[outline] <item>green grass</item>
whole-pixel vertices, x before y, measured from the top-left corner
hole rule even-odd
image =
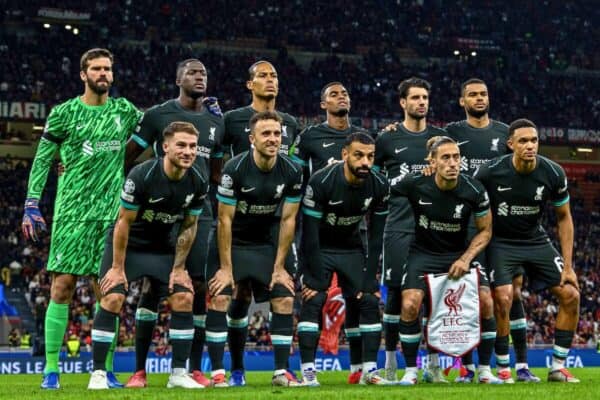
[[[573,374],[582,380],[580,384],[553,383],[502,385],[463,385],[457,384],[443,385],[419,384],[414,387],[395,386],[391,387],[358,386],[345,384],[348,372],[325,372],[318,375],[321,388],[273,388],[270,384],[271,372],[253,372],[247,373],[248,386],[243,388],[209,389],[189,391],[181,389],[165,389],[167,375],[159,374],[149,375],[149,388],[100,391],[86,391],[89,374],[65,374],[61,376],[62,388],[58,391],[42,391],[39,387],[41,375],[0,375],[0,398],[9,400],[41,398],[86,400],[133,399],[248,399],[256,400],[269,399],[309,399],[313,400],[352,399],[435,400],[469,399],[488,400],[537,400],[568,399],[583,400],[600,398],[597,383],[600,368],[572,369]],[[534,369],[535,373],[545,380],[547,369]],[[120,378],[123,382],[129,375],[121,374]],[[451,374],[452,380],[456,374]]]

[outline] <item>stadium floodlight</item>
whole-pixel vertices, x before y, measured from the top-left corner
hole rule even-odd
[[[46,23],[44,23],[43,26],[44,28],[49,29],[50,28],[50,24]]]
[[[72,28],[72,26],[67,24],[66,26],[65,24],[65,29],[67,30],[71,30]]]
[[[477,57],[477,52],[476,51],[472,51],[471,54],[471,56],[475,57],[476,55]]]
[[[454,55],[456,56],[460,55],[460,51],[458,50],[454,50]]]
[[[73,34],[76,35],[80,32],[79,31],[78,28],[74,28],[73,30]]]

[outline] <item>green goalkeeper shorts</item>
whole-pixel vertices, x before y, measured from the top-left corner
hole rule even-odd
[[[83,276],[98,276],[104,249],[106,233],[112,222],[108,221],[58,221],[53,224],[47,270],[56,273],[69,274]]]

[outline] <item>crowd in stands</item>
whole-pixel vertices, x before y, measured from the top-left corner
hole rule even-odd
[[[7,33],[0,38],[0,97],[23,101],[43,101],[51,105],[81,93],[81,84],[78,79],[79,55],[90,46],[108,46],[116,55],[114,95],[127,97],[140,107],[145,108],[176,96],[174,73],[176,62],[192,56],[202,59],[209,70],[209,93],[220,98],[221,107],[226,110],[248,104],[249,96],[244,84],[249,66],[258,59],[267,58],[275,64],[280,76],[279,108],[297,116],[314,116],[322,113],[319,107],[319,91],[326,82],[341,80],[347,85],[353,100],[353,116],[391,119],[399,114],[396,87],[400,80],[412,75],[418,75],[432,82],[430,119],[441,123],[463,118],[457,102],[461,81],[476,75],[488,83],[492,101],[492,116],[507,122],[525,114],[540,125],[596,129],[600,114],[600,77],[599,73],[573,74],[574,69],[600,70],[600,54],[595,50],[598,25],[590,22],[599,18],[600,9],[591,1],[539,3],[535,1],[477,2],[462,0],[449,7],[444,0],[398,1],[380,0],[363,3],[304,1],[279,2],[274,0],[254,0],[247,8],[234,6],[231,1],[194,3],[177,1],[125,2],[95,3],[61,2],[60,7],[91,12],[91,24],[81,25],[78,37],[58,25],[45,30],[39,21],[33,21],[41,2],[8,4],[4,22],[28,23],[26,34]],[[270,38],[264,46],[278,51],[273,58],[254,50],[243,54],[213,50],[193,50],[191,44],[211,40],[230,41],[243,38]],[[289,53],[296,48],[326,53],[328,57],[315,59],[310,65],[302,67]],[[491,40],[490,49],[464,48],[457,44],[456,37]],[[417,66],[398,56],[398,47],[409,47],[425,61]],[[361,54],[355,61],[339,58],[340,53]],[[450,54],[454,48],[461,49],[461,56]]]

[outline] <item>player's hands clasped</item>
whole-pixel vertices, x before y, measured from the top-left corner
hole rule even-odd
[[[462,277],[464,275],[469,272],[469,263],[464,262],[462,259],[458,259],[452,264],[448,273],[448,278],[451,279],[458,279]]]
[[[181,286],[187,289],[192,293],[194,293],[194,289],[193,286],[192,281],[186,269],[182,268],[174,268],[170,274],[169,279],[169,294],[174,292],[175,285]]]
[[[106,295],[110,290],[114,288],[120,284],[123,284],[126,291],[128,288],[128,283],[126,277],[125,272],[123,268],[119,268],[111,267],[100,281],[100,288],[103,295]]]
[[[293,279],[291,275],[284,270],[282,271],[273,271],[272,278],[269,287],[271,291],[277,283],[283,286],[293,294],[295,293],[295,288]]]
[[[43,218],[39,209],[39,199],[28,198],[30,199],[26,199],[24,207],[24,213],[22,223],[22,231],[24,236],[27,240],[31,240],[35,242],[38,240],[38,233],[42,231],[46,231],[46,224],[44,218]]]
[[[219,295],[226,287],[230,286],[235,287],[233,277],[231,270],[227,270],[220,268],[215,274],[213,278],[210,280],[208,285],[209,293],[212,297]]]

